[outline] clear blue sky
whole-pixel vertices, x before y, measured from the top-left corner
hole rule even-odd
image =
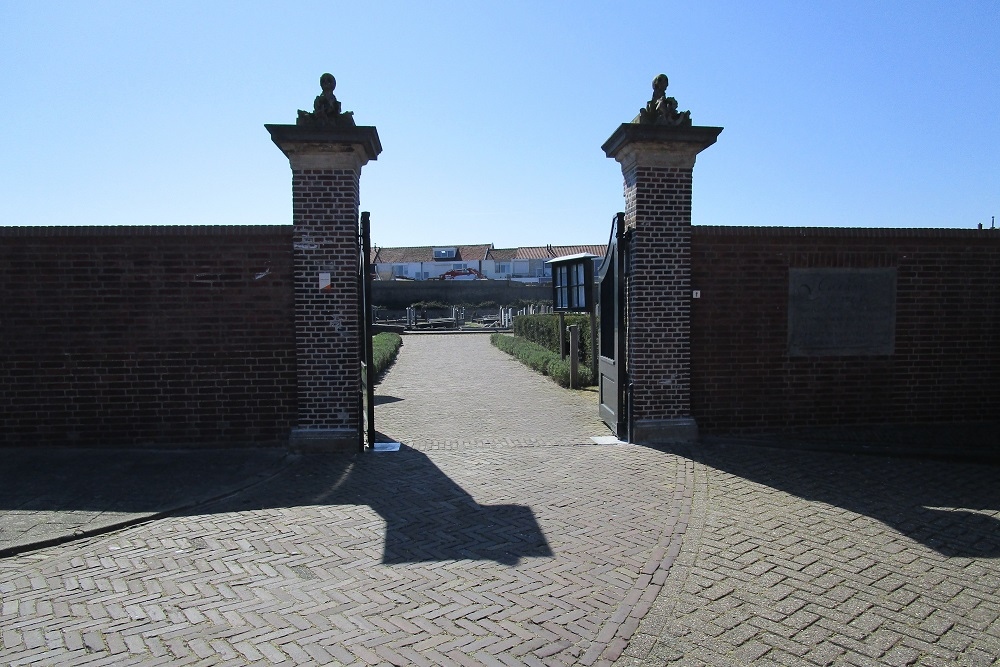
[[[605,242],[613,213],[623,207],[620,169],[599,148],[620,123],[631,120],[650,95],[653,75],[667,73],[681,109],[690,109],[695,124],[724,126],[719,142],[699,156],[695,171],[693,222],[708,225],[750,225],[972,228],[1000,212],[1000,3],[990,0],[888,2],[837,0],[826,2],[538,2],[353,2],[72,1],[0,0],[0,225],[289,224],[291,213],[289,166],[264,129],[263,123],[294,123],[297,108],[309,109],[323,71],[338,77],[337,97],[360,125],[376,125],[385,151],[361,173],[362,208],[372,212],[374,241],[383,246],[494,242],[498,247]]]

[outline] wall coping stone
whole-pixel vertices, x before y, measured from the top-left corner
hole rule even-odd
[[[977,229],[925,228],[863,228],[841,227],[790,227],[703,225],[693,225],[691,229],[694,236],[741,236],[786,237],[883,238],[950,238],[986,241],[1000,241],[1000,230]]]
[[[213,225],[111,226],[20,226],[0,227],[0,237],[86,237],[90,236],[113,237],[123,237],[150,236],[154,237],[177,236],[280,236],[291,234],[293,227],[289,224],[277,224],[275,225]]]

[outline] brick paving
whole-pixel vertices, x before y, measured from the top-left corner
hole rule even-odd
[[[201,504],[257,483],[280,470],[286,459],[285,451],[275,449],[129,450],[82,448],[34,448],[18,447],[2,450],[3,464],[0,468],[0,557],[25,550],[102,532],[157,517],[165,512]]]
[[[692,517],[682,549],[657,600],[616,666],[700,665],[869,665],[986,666],[1000,663],[1000,467],[823,453],[800,453],[756,447],[708,446],[697,449]]]
[[[716,446],[672,451],[628,445],[594,445],[590,436],[608,434],[594,417],[593,393],[564,391],[489,346],[486,336],[407,336],[400,359],[378,388],[377,425],[381,435],[404,443],[395,453],[302,456],[269,480],[221,501],[113,533],[0,560],[0,664],[339,665],[748,665],[986,665],[1000,655],[997,599],[1000,585],[1000,475],[995,467]]]
[[[419,450],[430,450],[466,447],[564,445],[592,444],[590,437],[596,435],[606,436],[610,433],[597,416],[595,391],[557,390],[552,380],[526,370],[520,362],[492,347],[486,334],[446,335],[405,335],[403,351],[392,370],[376,388],[376,427],[381,432]]]

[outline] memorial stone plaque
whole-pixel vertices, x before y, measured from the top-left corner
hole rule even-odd
[[[896,268],[861,269],[851,268],[791,268],[789,272],[788,343],[790,356],[881,356],[893,354],[894,346],[896,291]]]

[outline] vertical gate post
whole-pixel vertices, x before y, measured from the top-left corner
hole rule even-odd
[[[654,111],[644,112],[633,122],[622,124],[602,147],[608,157],[620,163],[623,175],[626,204],[625,227],[633,231],[629,248],[629,274],[626,286],[627,317],[626,364],[632,389],[632,441],[642,443],[697,440],[697,424],[690,412],[690,259],[692,176],[696,155],[715,142],[723,128],[685,125],[682,120],[675,125],[649,120]],[[656,100],[654,80],[654,100],[646,107],[652,109]]]
[[[376,127],[355,126],[348,114],[339,114],[339,105],[333,97],[335,112],[323,110],[321,96],[317,97],[314,114],[300,111],[298,125],[265,125],[275,143],[289,161],[292,172],[292,207],[297,383],[297,424],[290,434],[289,445],[300,449],[357,450],[361,420],[359,401],[360,373],[358,354],[361,327],[358,305],[358,260],[359,186],[361,168],[382,151]]]
[[[557,325],[558,331],[558,342],[560,353],[560,359],[565,360],[566,356],[565,333],[566,335],[565,317],[565,313],[561,311],[557,314],[558,321]]]
[[[579,325],[575,324],[566,328],[569,338],[570,379],[570,388],[573,389],[579,388],[579,368]]]

